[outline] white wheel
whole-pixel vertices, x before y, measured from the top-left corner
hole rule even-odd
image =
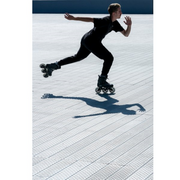
[[[108,91],[108,89],[104,88],[101,90],[105,93],[109,92]]]
[[[98,86],[95,90],[95,92],[99,94],[101,91],[101,90]]]
[[[44,73],[46,73],[46,69],[42,68],[41,72]]]
[[[44,73],[43,75],[46,79],[48,76],[48,74]]]
[[[112,93],[116,92],[115,91],[115,88],[113,86],[112,88],[108,90]]]
[[[45,68],[47,66],[44,64],[40,64],[40,68]]]

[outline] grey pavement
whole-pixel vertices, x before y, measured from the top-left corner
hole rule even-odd
[[[44,78],[39,67],[40,63],[51,63],[76,53],[79,47],[81,36],[93,27],[92,23],[79,22],[65,20],[63,14],[33,14],[33,180],[84,180],[86,179],[91,180],[153,180],[153,15],[130,15],[133,22],[132,31],[129,37],[124,37],[119,33],[112,32],[104,39],[103,43],[112,53],[114,57],[113,65],[109,74],[109,82],[114,84],[116,90],[115,94],[96,94],[95,92],[98,76],[101,71],[103,61],[91,54],[84,60],[70,65],[63,66],[60,70],[54,71],[52,77]],[[80,16],[103,17],[104,15],[100,14],[87,15],[78,15]],[[124,27],[126,26],[123,22],[124,14],[119,21]],[[143,107],[147,111],[139,111]]]

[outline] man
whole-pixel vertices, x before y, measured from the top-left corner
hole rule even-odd
[[[120,19],[122,13],[121,9],[121,5],[117,3],[109,4],[108,11],[110,15],[103,18],[80,17],[75,17],[67,13],[65,14],[65,18],[68,20],[72,20],[88,22],[92,22],[94,23],[94,27],[82,37],[81,41],[81,45],[80,48],[77,53],[73,56],[68,57],[59,61],[59,62],[54,63],[45,65],[46,64],[41,64],[40,67],[42,68],[43,76],[46,77],[51,76],[53,70],[56,70],[61,68],[61,66],[80,61],[87,57],[90,53],[92,53],[104,61],[101,74],[98,80],[98,84],[97,84],[99,88],[105,87],[106,88],[111,88],[114,86],[106,81],[114,58],[110,52],[104,47],[101,41],[102,41],[105,36],[113,30],[116,32],[121,32],[124,36],[128,37],[130,33],[131,29],[131,26],[132,22],[130,17],[126,15],[124,23],[128,26],[125,30],[116,19]]]

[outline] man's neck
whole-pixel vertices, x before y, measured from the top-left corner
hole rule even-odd
[[[111,20],[112,22],[116,21],[117,18],[113,16],[111,16]]]

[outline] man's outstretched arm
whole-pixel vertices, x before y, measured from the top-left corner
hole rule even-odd
[[[63,16],[67,19],[70,20],[74,20],[88,22],[92,22],[95,20],[93,18],[89,17],[75,17],[67,13]]]

